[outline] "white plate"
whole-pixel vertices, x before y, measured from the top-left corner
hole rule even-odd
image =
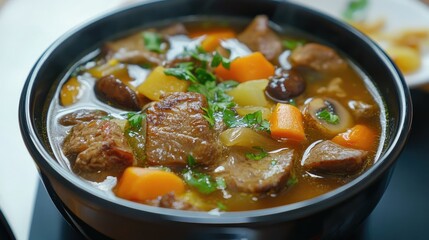
[[[429,28],[429,7],[422,3],[416,0],[369,0],[368,10],[366,19],[370,22],[373,20],[382,19],[386,19],[386,31],[390,32],[407,28]],[[325,13],[336,18],[342,19],[342,13],[347,6],[348,0],[325,0],[321,1],[317,0],[291,0],[292,2],[296,2],[311,8],[313,8]],[[429,49],[427,48],[423,50],[422,61],[422,65],[420,69],[414,73],[405,75],[406,82],[410,88],[419,86],[429,82]]]

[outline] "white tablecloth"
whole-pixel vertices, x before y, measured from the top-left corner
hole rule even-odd
[[[32,66],[45,49],[56,39],[65,32],[79,24],[91,18],[127,2],[126,0],[39,0],[35,1],[27,0],[7,0],[0,8],[0,106],[1,111],[0,138],[0,206],[17,239],[28,239],[37,187],[38,179],[37,169],[21,138],[18,120],[18,103],[22,87]]]

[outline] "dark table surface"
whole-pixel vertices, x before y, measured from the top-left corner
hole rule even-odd
[[[429,239],[428,233],[429,227],[429,135],[429,93],[413,90],[412,93],[414,108],[414,120],[409,140],[402,154],[398,160],[390,183],[383,197],[375,209],[362,225],[357,227],[351,239],[387,239],[391,240],[396,239]],[[53,204],[40,181],[35,204],[33,218],[30,233],[30,239],[42,239],[46,240],[53,239],[80,239],[83,237],[67,224]]]

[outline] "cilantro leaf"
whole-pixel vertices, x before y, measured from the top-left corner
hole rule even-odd
[[[227,209],[226,205],[225,205],[221,202],[217,202],[217,208],[221,211],[226,211]]]
[[[260,160],[268,156],[269,156],[268,152],[265,151],[262,147],[254,146],[253,148],[257,150],[259,150],[259,152],[257,153],[246,153],[245,155],[247,159],[252,160]]]
[[[183,175],[185,182],[189,185],[196,188],[198,191],[204,194],[209,194],[217,190],[217,185],[216,183],[211,176],[207,175],[208,174],[201,173],[188,169]]]
[[[348,20],[356,20],[361,12],[367,9],[368,5],[368,0],[350,0],[347,6],[342,15],[343,15],[344,18]]]
[[[213,82],[216,81],[216,77],[211,73],[206,70],[207,69],[201,68],[197,68],[195,71],[196,77],[199,82],[202,83],[213,81]]]
[[[192,168],[193,167],[196,165],[196,161],[194,157],[192,155],[188,155],[187,160],[187,162],[188,166]]]
[[[292,175],[288,180],[287,182],[287,186],[291,187],[292,186],[298,183],[298,178],[297,180],[296,176]]]
[[[185,63],[181,63],[176,66],[177,67],[172,68],[168,68],[164,70],[164,74],[169,76],[173,76],[181,80],[186,80],[194,83],[198,82],[197,78],[195,76],[192,72],[193,68],[193,63],[191,62],[187,62]]]
[[[227,69],[230,69],[230,60],[226,58],[223,57],[220,53],[216,51],[216,52],[212,59],[211,66],[212,67],[218,67],[221,63],[223,67]]]
[[[284,47],[288,49],[293,50],[296,48],[305,44],[305,41],[301,40],[295,40],[290,39],[286,40],[283,40],[282,43],[283,47]]]
[[[143,119],[147,116],[145,114],[135,113],[131,112],[126,114],[128,122],[132,129],[137,130],[138,130],[142,127],[142,123]]]
[[[194,48],[190,49],[186,48],[184,50],[180,55],[182,57],[192,57],[192,58],[201,62],[204,67],[206,65],[208,61],[210,61],[211,56],[199,45]]]
[[[331,112],[327,109],[326,108],[316,113],[317,118],[318,118],[330,124],[334,124],[335,125],[339,123],[339,116]]]
[[[162,47],[161,49],[162,43],[162,39],[160,34],[153,32],[143,32],[142,34],[145,48],[149,50],[154,52],[161,53],[162,51]]]

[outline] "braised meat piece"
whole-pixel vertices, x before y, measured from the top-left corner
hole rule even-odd
[[[146,146],[147,162],[152,165],[175,166],[185,166],[187,162],[188,156],[192,155],[195,159],[197,164],[204,165],[208,165],[218,158],[220,152],[220,148],[215,131],[204,117],[204,113],[203,109],[208,107],[206,99],[203,95],[196,93],[189,92],[183,93],[177,92],[166,96],[152,106],[147,111],[147,139]]]
[[[346,61],[337,54],[335,50],[326,46],[320,44],[314,43],[308,43],[301,47],[296,48],[292,53],[290,57],[292,64],[296,66],[304,66],[312,68],[318,71],[336,71],[344,69],[347,67]]]
[[[73,171],[84,178],[93,181],[102,181],[108,176],[119,176],[125,168],[134,164],[135,160],[132,150],[126,140],[122,130],[119,125],[112,121],[104,120],[94,120],[92,121],[79,123],[73,127],[70,133],[66,138],[63,144],[63,153],[69,158]]]
[[[131,110],[140,111],[143,105],[142,102],[136,92],[133,90],[119,79],[112,75],[107,76],[103,77],[98,80],[95,85],[95,92],[97,97],[101,100],[122,108],[124,109]]]
[[[294,150],[287,149],[275,153],[271,153],[266,157],[259,160],[255,160],[247,159],[242,152],[232,150],[224,163],[216,169],[221,169],[219,173],[225,180],[228,188],[236,189],[236,191],[250,193],[260,193],[277,192],[286,187],[287,182],[291,174],[294,158],[296,157]]]
[[[143,64],[160,65],[165,59],[165,55],[155,52],[149,50],[145,48],[144,39],[141,32],[135,34],[128,37],[124,38],[111,42],[106,43],[104,47],[106,54],[107,59],[116,59],[121,62],[125,63],[136,64]]]
[[[104,117],[108,116],[108,113],[102,110],[93,110],[81,109],[68,114],[67,114],[60,118],[59,123],[64,126],[70,126],[75,125],[79,123],[86,122],[88,122],[92,120],[100,119]]]
[[[363,169],[368,152],[361,150],[353,149],[341,146],[329,140],[325,140],[315,145],[310,151],[307,157],[303,161],[303,168],[312,173],[320,174],[343,175],[348,175],[357,173]]]
[[[173,192],[168,194],[164,195],[157,198],[153,200],[149,200],[144,203],[146,204],[158,207],[174,209],[183,210],[198,210],[196,207],[189,203],[181,199],[176,198]]]
[[[161,30],[161,33],[168,36],[181,35],[186,35],[187,33],[186,27],[181,23],[176,23]]]
[[[237,39],[241,42],[245,44],[252,50],[261,52],[269,61],[272,60],[280,54],[282,50],[282,45],[280,39],[275,32],[270,29],[269,25],[269,21],[266,15],[260,15],[255,17],[255,18],[249,25],[242,33],[238,35]]]

